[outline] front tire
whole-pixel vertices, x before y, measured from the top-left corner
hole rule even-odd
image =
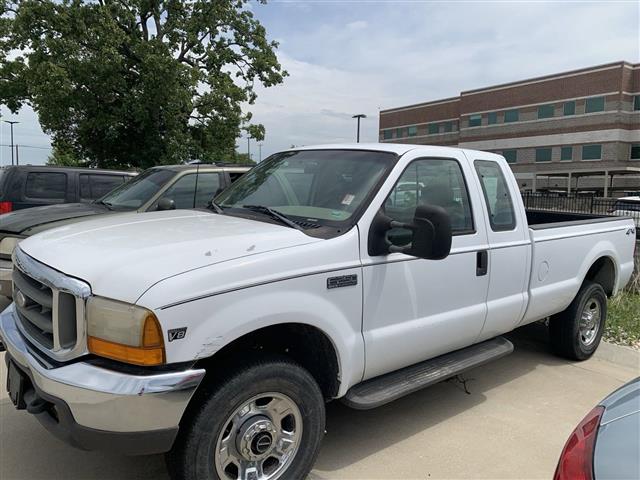
[[[552,349],[557,355],[574,360],[585,360],[591,357],[596,350],[601,340],[604,331],[607,313],[607,296],[601,285],[589,281],[585,281],[575,298],[566,310],[551,317],[549,324],[549,330]]]
[[[287,359],[278,358],[252,362],[221,379],[204,385],[193,400],[194,404],[182,422],[179,435],[173,448],[167,455],[167,464],[171,477],[176,480],[232,480],[249,478],[259,480],[305,479],[312,468],[318,453],[325,426],[324,398],[314,378],[303,368]]]

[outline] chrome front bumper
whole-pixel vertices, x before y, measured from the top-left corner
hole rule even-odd
[[[185,409],[205,373],[204,369],[192,369],[181,371],[156,373],[148,375],[133,375],[103,368],[84,362],[78,362],[52,368],[44,359],[38,359],[39,353],[28,346],[17,327],[13,303],[0,316],[0,336],[10,358],[29,378],[37,394],[57,407],[69,412],[71,418],[64,421],[73,423],[72,430],[78,428],[85,432],[80,437],[85,438],[86,431],[116,434],[116,439],[129,434],[143,438],[140,434],[151,434],[155,432],[174,432],[171,438],[172,442]],[[92,449],[93,445],[78,445],[76,437],[76,446]],[[56,420],[65,417],[58,412]],[[68,431],[69,424],[63,428]]]

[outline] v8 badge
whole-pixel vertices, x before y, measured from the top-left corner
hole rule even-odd
[[[182,328],[172,329],[168,330],[168,341],[171,342],[175,340],[179,340],[184,339],[186,335],[187,327],[180,327]]]

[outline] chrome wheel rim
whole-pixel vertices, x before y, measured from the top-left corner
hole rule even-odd
[[[594,298],[589,298],[583,309],[579,326],[579,337],[582,344],[586,346],[591,346],[594,342],[600,329],[601,317],[601,310],[600,303]]]
[[[302,436],[302,417],[299,409],[293,400],[281,393],[269,392],[254,397],[245,402],[228,417],[216,442],[215,451],[215,467],[219,478],[227,480],[276,480],[284,474],[295,458]]]

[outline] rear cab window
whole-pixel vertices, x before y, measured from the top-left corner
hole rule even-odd
[[[25,197],[37,199],[63,200],[66,198],[67,186],[67,174],[60,172],[28,172],[25,184]]]
[[[489,216],[489,220],[491,228],[494,232],[509,231],[516,229],[516,219],[515,212],[508,185],[500,166],[497,162],[484,160],[475,160],[474,166],[480,181]]]
[[[122,175],[96,174],[80,174],[80,198],[83,200],[94,200],[102,197],[120,185],[122,185],[127,178]]]

